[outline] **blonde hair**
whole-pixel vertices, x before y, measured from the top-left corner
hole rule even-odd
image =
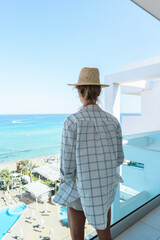
[[[76,87],[84,100],[85,100],[86,104],[84,105],[95,104],[96,104],[97,101],[99,96],[100,96],[101,90],[101,86],[99,85],[79,85],[81,86],[76,86]]]

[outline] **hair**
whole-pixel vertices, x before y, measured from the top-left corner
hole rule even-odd
[[[95,104],[96,104],[97,101],[99,96],[100,96],[101,90],[101,86],[99,85],[79,85],[81,86],[76,86],[76,87],[84,100],[85,100],[86,104],[84,105]]]

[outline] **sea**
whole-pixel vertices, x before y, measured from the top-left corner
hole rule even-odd
[[[35,157],[39,157],[58,154],[60,153],[61,138],[62,134],[63,124],[65,120],[69,114],[35,114],[33,115],[0,115],[0,162],[5,164],[8,162],[13,162],[26,159],[30,159]],[[133,114],[121,113],[120,121],[122,124],[122,117],[126,116],[141,115],[135,113]]]
[[[0,115],[0,162],[5,164],[8,162],[13,162],[26,159],[30,159],[35,157],[39,157],[57,154],[60,152],[61,139],[63,124],[65,120],[69,114],[36,114],[32,115]]]

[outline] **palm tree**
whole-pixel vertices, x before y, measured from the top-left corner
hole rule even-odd
[[[8,169],[5,169],[1,170],[0,174],[0,178],[5,181],[6,188],[8,188],[11,184],[11,173]]]
[[[27,170],[24,168],[29,162],[29,160],[21,160],[20,163],[21,167],[18,169],[21,171],[21,175],[23,171],[23,173]]]
[[[21,160],[20,163],[24,166],[26,166],[29,162],[29,160]]]
[[[30,178],[31,183],[32,181],[32,173],[33,169],[37,167],[35,164],[34,165],[32,161],[28,161],[24,167],[22,168],[22,172],[23,170],[28,171]]]

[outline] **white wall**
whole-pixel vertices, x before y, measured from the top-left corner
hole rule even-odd
[[[141,98],[140,96],[132,95],[125,94],[121,94],[120,101],[120,107],[121,113],[141,113]]]
[[[145,132],[155,131],[160,130],[160,79],[153,81],[153,86],[152,90],[147,90],[142,92],[141,103],[141,116],[123,116],[122,121],[122,127],[123,135],[133,134]]]

